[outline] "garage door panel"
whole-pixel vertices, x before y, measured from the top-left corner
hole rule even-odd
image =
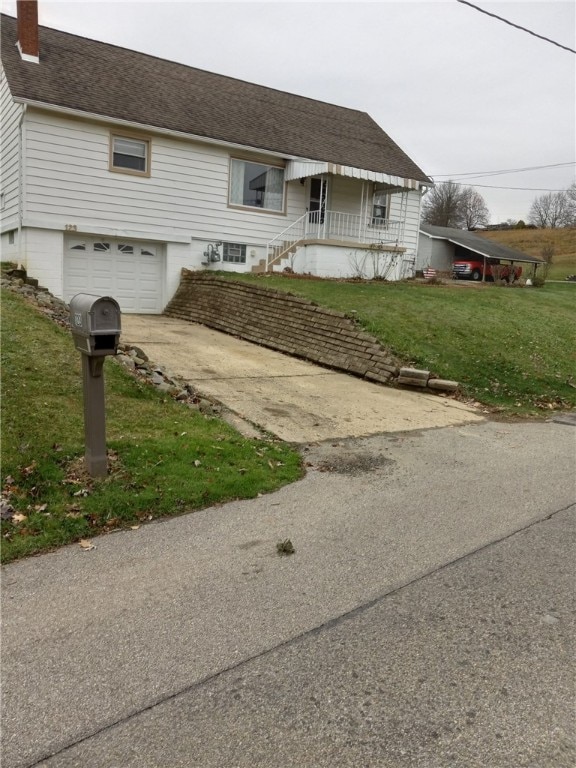
[[[160,245],[156,244],[129,243],[118,240],[94,238],[84,240],[82,249],[78,248],[78,240],[69,242],[64,261],[64,287],[65,299],[69,301],[74,294],[81,292],[93,293],[112,296],[117,300],[123,312],[160,313],[162,308],[163,262]]]

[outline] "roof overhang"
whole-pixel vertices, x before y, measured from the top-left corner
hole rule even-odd
[[[434,186],[421,181],[369,170],[329,162],[310,160],[293,159],[287,162],[285,173],[285,180],[290,181],[327,174],[345,177],[382,184],[398,188],[419,190],[423,187]]]

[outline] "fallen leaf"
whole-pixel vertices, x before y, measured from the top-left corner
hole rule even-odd
[[[129,527],[131,528],[129,529],[133,530],[137,530],[141,527],[138,525],[134,525]]]
[[[201,466],[201,464],[200,460],[196,459],[195,461],[194,459],[193,465],[197,467]]]
[[[28,518],[27,517],[26,515],[19,513],[17,513],[12,516],[12,521],[16,523],[19,523],[24,521]]]
[[[39,512],[43,512],[47,509],[48,505],[49,504],[45,503],[43,504],[34,506],[34,511]]]
[[[73,494],[74,497],[80,497],[80,496],[84,497],[88,496],[90,492],[89,491],[89,490],[84,488],[74,493]]]
[[[86,539],[81,539],[79,542],[80,547],[85,551],[89,551],[95,549],[95,545],[93,545],[91,541]]]
[[[277,543],[276,547],[279,555],[289,555],[295,553],[295,549],[290,539],[285,539],[285,540]]]

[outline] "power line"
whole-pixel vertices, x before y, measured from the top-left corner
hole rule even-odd
[[[481,8],[466,0],[455,0],[458,2],[466,5],[486,15],[501,21],[515,28],[523,31],[533,36],[543,40],[563,49],[576,54],[576,50],[561,44],[549,38],[534,32],[524,27],[514,23],[502,17]]]
[[[522,191],[554,192],[565,192],[565,189],[532,188],[516,187],[500,186],[496,186],[480,184],[473,184],[468,185],[474,187],[478,187],[496,189]],[[436,182],[439,184],[453,183],[457,185],[462,186],[461,182],[454,182],[450,180],[441,181]]]
[[[504,169],[492,171],[486,171],[444,174],[432,174],[436,177],[462,177],[479,178],[497,175],[502,175],[512,173],[525,172],[535,170],[537,170],[564,167],[576,164],[575,160],[570,162],[535,166],[511,169]]]

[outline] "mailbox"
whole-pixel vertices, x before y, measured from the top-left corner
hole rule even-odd
[[[80,293],[74,296],[70,302],[70,319],[71,329],[76,349],[86,355],[93,357],[98,357],[116,354],[121,330],[121,314],[119,304],[112,298]]]
[[[79,293],[70,300],[70,320],[72,334],[76,349],[81,353],[84,403],[85,459],[87,471],[94,477],[105,477],[108,470],[105,431],[105,406],[103,369],[106,356],[115,355],[118,347],[121,329],[121,316],[119,304],[112,298]]]

